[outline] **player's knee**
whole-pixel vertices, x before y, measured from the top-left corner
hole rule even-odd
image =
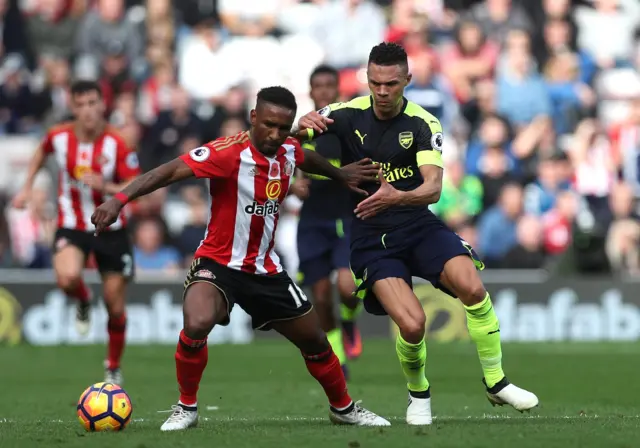
[[[299,347],[301,351],[305,354],[310,355],[316,355],[320,354],[325,353],[330,349],[330,344],[328,341],[324,332],[319,331],[316,335],[305,340],[300,342]]]
[[[203,339],[210,333],[216,323],[216,318],[214,314],[206,315],[208,314],[194,313],[185,313],[184,320],[184,331],[187,336],[194,339]]]
[[[474,282],[464,287],[461,292],[459,298],[465,306],[471,306],[479,303],[483,301],[486,296],[487,292],[484,286],[481,282]]]
[[[105,305],[107,309],[108,316],[111,318],[116,318],[125,314],[125,305],[124,300],[118,301],[109,301],[105,299]]]
[[[69,273],[59,273],[57,276],[57,283],[58,287],[67,293],[74,291],[80,283],[81,279],[80,275]]]
[[[426,317],[424,313],[420,313],[415,315],[408,315],[396,323],[398,326],[400,334],[405,341],[415,344],[420,343],[424,337],[426,329]]]

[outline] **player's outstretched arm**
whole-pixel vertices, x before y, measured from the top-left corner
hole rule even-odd
[[[36,150],[31,159],[28,166],[27,174],[24,186],[22,188],[14,198],[12,202],[13,207],[21,209],[25,207],[30,197],[35,177],[43,166],[45,162],[47,155],[43,146],[41,144]]]
[[[364,159],[337,169],[326,159],[314,151],[303,149],[304,153],[304,161],[298,166],[301,170],[310,174],[315,174],[327,177],[343,183],[352,190],[362,194],[367,195],[366,191],[363,190],[358,187],[362,182],[375,180],[379,167],[369,159]]]
[[[195,176],[192,170],[182,159],[177,158],[150,171],[135,179],[120,192],[116,194],[113,198],[102,204],[96,209],[91,218],[91,222],[96,226],[96,233],[100,232],[115,222],[121,210],[127,202],[150,193],[158,189],[174,183]]]

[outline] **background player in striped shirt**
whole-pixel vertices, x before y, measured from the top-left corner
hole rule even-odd
[[[329,400],[331,420],[336,423],[369,426],[388,426],[389,422],[355,403],[348,394],[343,371],[322,329],[317,315],[304,294],[283,269],[274,250],[274,237],[278,221],[280,205],[286,196],[296,167],[310,173],[322,175],[338,180],[361,192],[357,186],[362,180],[374,178],[378,167],[366,159],[339,169],[315,152],[302,149],[298,141],[289,137],[297,107],[294,95],[284,87],[269,87],[259,92],[255,109],[251,111],[251,129],[234,136],[215,140],[145,174],[97,209],[92,218],[99,231],[115,222],[126,202],[178,181],[193,177],[210,179],[211,213],[205,237],[195,253],[195,258],[186,280],[183,309],[184,327],[180,335],[175,357],[180,396],[171,416],[161,427],[162,431],[182,430],[196,425],[198,417],[196,393],[208,360],[207,337],[215,325],[227,325],[235,302],[251,316],[254,329],[278,331],[300,349],[310,374],[321,384]]]
[[[347,375],[346,362],[348,358],[357,358],[362,351],[361,337],[355,324],[355,319],[361,308],[360,300],[352,294],[355,286],[349,266],[349,249],[352,209],[348,190],[342,185],[323,176],[309,175],[305,177],[300,177],[295,181],[308,183],[308,197],[301,197],[304,201],[300,211],[297,238],[298,255],[300,260],[298,282],[303,286],[310,286],[313,294],[314,303],[324,330]],[[310,75],[310,96],[317,110],[337,101],[339,94],[338,84],[339,74],[335,68],[325,65],[320,65]],[[329,134],[303,144],[303,148],[315,151],[327,159],[335,166],[341,166],[341,143],[337,136]],[[341,301],[340,313],[342,330],[336,325],[333,302],[333,286],[329,277],[334,270],[337,274],[337,287]]]
[[[105,381],[121,385],[123,380],[120,368],[120,360],[124,349],[126,324],[125,301],[126,284],[133,277],[133,262],[131,245],[126,230],[126,215],[121,211],[113,222],[100,236],[94,236],[95,228],[91,221],[91,215],[98,206],[129,183],[131,179],[140,173],[136,154],[128,148],[122,138],[104,119],[105,107],[100,89],[97,83],[90,81],[78,81],[71,86],[71,103],[75,121],[55,126],[49,130],[30,162],[26,181],[23,188],[14,199],[13,206],[23,208],[29,200],[36,173],[43,167],[48,156],[54,156],[58,169],[58,212],[57,229],[54,240],[54,254],[53,263],[58,285],[67,295],[77,300],[76,327],[79,334],[86,335],[90,328],[90,301],[92,293],[82,279],[82,272],[89,255],[93,252],[102,278],[104,299],[108,314],[108,352],[105,364]]]

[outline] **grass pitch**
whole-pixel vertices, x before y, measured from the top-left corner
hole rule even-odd
[[[210,346],[210,356],[199,396],[201,413],[200,427],[186,432],[161,434],[159,427],[168,414],[157,412],[168,409],[177,399],[172,346],[128,347],[124,360],[125,388],[133,402],[133,422],[121,433],[85,433],[75,417],[76,400],[89,384],[102,380],[103,347],[28,347],[0,348],[0,447],[74,447],[108,448],[204,447],[345,447],[349,448],[452,447],[634,447],[640,445],[640,358],[636,344],[516,344],[503,346],[506,372],[515,383],[537,392],[542,406],[534,412],[522,415],[511,409],[492,408],[484,397],[479,366],[472,344],[428,345],[428,372],[433,394],[434,425],[427,428],[408,427],[404,422],[407,394],[391,340],[365,340],[363,357],[351,365],[350,394],[368,408],[392,420],[392,428],[333,427],[328,421],[326,400],[319,386],[307,373],[299,353],[284,341],[268,340],[245,346]]]

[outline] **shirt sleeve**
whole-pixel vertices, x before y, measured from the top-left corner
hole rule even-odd
[[[295,162],[296,166],[299,166],[304,162],[305,158],[303,146],[306,148],[308,147],[308,143],[306,143],[301,146],[300,142],[296,139],[291,139],[291,141],[294,146],[294,152]]]
[[[307,130],[310,140],[321,135],[332,134],[342,137],[348,134],[350,110],[346,105],[346,103],[333,103],[317,111],[321,115],[333,120],[333,123],[327,124],[327,131],[321,134],[317,134],[311,129]]]
[[[196,178],[225,178],[229,176],[232,170],[232,156],[235,152],[228,149],[218,150],[213,142],[206,145],[193,149],[186,154],[179,156],[192,170]]]
[[[138,157],[136,152],[131,150],[124,142],[119,142],[118,146],[116,168],[116,177],[119,182],[125,182],[139,176],[141,173]]]
[[[433,165],[443,168],[442,153],[443,139],[442,126],[437,118],[431,116],[426,118],[418,118],[419,122],[416,140],[416,158],[418,167],[425,165]]]
[[[52,136],[53,138],[52,132],[47,132],[47,133],[41,142],[41,147],[43,150],[45,154],[50,154],[54,152],[54,149],[52,141]]]

